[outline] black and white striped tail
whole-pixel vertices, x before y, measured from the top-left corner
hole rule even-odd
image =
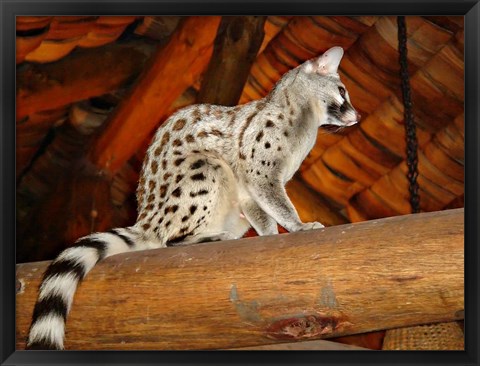
[[[65,250],[50,264],[45,273],[39,289],[39,296],[35,306],[26,349],[60,350],[64,348],[63,344],[64,338],[66,317],[70,309],[77,286],[90,270],[94,267],[96,263],[108,256],[125,252],[142,249],[138,239],[140,234],[133,228],[118,228],[108,232],[91,234],[78,240],[75,245]]]

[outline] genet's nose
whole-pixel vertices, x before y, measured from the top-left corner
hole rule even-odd
[[[360,115],[357,111],[356,114],[356,119],[358,123],[361,119],[361,113]]]

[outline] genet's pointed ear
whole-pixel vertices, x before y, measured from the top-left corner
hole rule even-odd
[[[332,74],[337,73],[339,65],[344,53],[343,49],[340,47],[332,47],[323,54],[317,58],[307,61],[304,65],[304,71],[308,73],[317,73],[323,75]]]

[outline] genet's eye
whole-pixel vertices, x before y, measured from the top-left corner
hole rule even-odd
[[[338,88],[341,96],[343,97],[341,98],[345,98],[345,95],[346,91],[344,87],[340,86]]]

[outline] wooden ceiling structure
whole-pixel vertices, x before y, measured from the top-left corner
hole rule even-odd
[[[405,139],[397,44],[396,17],[277,16],[236,18],[229,28],[222,28],[222,17],[57,16],[46,17],[17,17],[17,139],[16,143],[17,205],[17,258],[19,262],[52,258],[62,248],[88,233],[131,224],[135,221],[135,191],[142,160],[153,133],[175,109],[201,101],[216,101],[219,95],[228,95],[229,104],[241,104],[264,97],[283,73],[334,46],[342,46],[346,52],[340,67],[340,74],[349,91],[353,104],[363,116],[361,123],[337,135],[320,130],[316,145],[286,189],[304,221],[318,220],[328,226],[410,213]],[[421,211],[433,211],[464,206],[464,100],[463,17],[407,17],[409,71],[419,147],[418,162]],[[244,68],[246,76],[231,72],[218,76],[221,67]],[[224,81],[222,91],[212,92],[219,79]],[[221,55],[222,48],[237,51]]]

